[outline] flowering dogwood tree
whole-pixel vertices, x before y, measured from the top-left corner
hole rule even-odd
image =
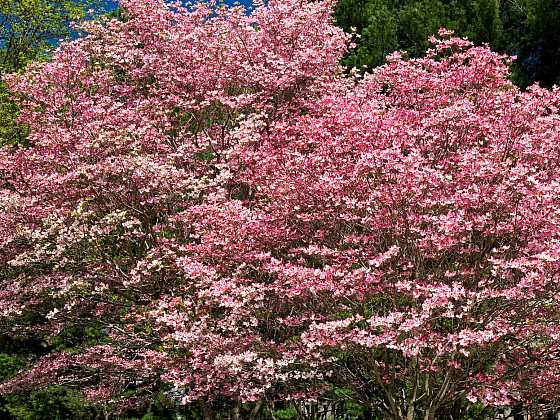
[[[441,30],[426,58],[407,60],[396,53],[371,74],[345,76],[339,62],[350,38],[331,24],[329,2],[270,1],[247,16],[242,8],[185,7],[156,0],[129,0],[127,20],[88,24],[85,37],[63,46],[51,61],[8,80],[24,106],[22,121],[30,125],[30,148],[0,151],[0,233],[0,307],[4,335],[41,339],[49,352],[28,369],[0,386],[3,393],[17,392],[54,382],[82,388],[92,400],[116,402],[126,393],[139,403],[161,388],[181,403],[224,404],[239,414],[241,404],[249,404],[254,412],[282,401],[315,401],[324,398],[350,398],[388,419],[433,419],[459,415],[474,401],[486,407],[555,405],[560,375],[560,91],[533,87],[522,93],[507,80],[509,59]],[[54,348],[72,330],[84,336],[70,347]]]

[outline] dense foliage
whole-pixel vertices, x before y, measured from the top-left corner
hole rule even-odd
[[[69,38],[72,32],[72,22],[86,17],[90,8],[90,18],[104,12],[104,7],[95,0],[67,0],[63,1],[41,0],[10,0],[0,2],[0,145],[11,144],[27,146],[27,128],[25,124],[18,124],[19,107],[4,82],[3,76],[9,73],[23,71],[28,64],[34,61],[42,61],[47,59],[60,41]],[[91,407],[84,406],[83,402],[70,391],[54,387],[50,389],[38,391],[27,397],[12,396],[0,398],[0,417],[30,419],[86,418],[85,413],[93,413]],[[44,348],[32,340],[13,340],[3,336],[0,340],[0,379],[4,379],[25,365],[30,355],[44,352]]]
[[[71,23],[85,17],[89,7],[91,16],[102,12],[103,8],[97,0],[65,0],[61,1],[45,0],[0,0],[0,145],[9,144],[26,144],[27,128],[17,123],[18,107],[14,102],[12,96],[1,79],[3,74],[22,71],[29,63],[47,58],[60,40],[68,39],[72,33]]]
[[[441,30],[425,57],[409,60],[396,53],[368,75],[346,74],[340,63],[349,37],[332,24],[329,2],[270,1],[247,15],[241,7],[216,9],[204,4],[188,7],[155,0],[126,1],[126,19],[86,24],[87,36],[61,46],[51,62],[31,65],[24,74],[8,77],[10,88],[17,93],[31,148],[0,148],[0,327],[6,340],[37,342],[36,360],[9,360],[13,375],[0,386],[3,395],[29,392],[53,384],[79,390],[89,399],[116,411],[152,403],[156,394],[171,404],[185,405],[208,418],[225,410],[237,418],[276,413],[335,411],[342,405],[367,418],[456,419],[509,406],[541,409],[556,406],[559,393],[560,204],[557,193],[560,168],[560,90],[531,87],[524,93],[507,80],[510,59]]]
[[[359,67],[366,66],[370,68],[383,64],[386,56],[394,50],[404,50],[412,57],[421,57],[429,46],[427,38],[441,27],[453,28],[458,35],[467,37],[477,44],[489,43],[493,50],[518,56],[513,66],[512,80],[523,88],[537,81],[548,87],[560,83],[560,12],[560,2],[556,0],[341,0],[337,3],[336,22],[349,32],[355,28],[357,48],[349,53],[345,59],[346,65]]]

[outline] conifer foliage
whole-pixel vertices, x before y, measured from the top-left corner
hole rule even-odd
[[[395,50],[403,50],[412,57],[422,57],[429,46],[427,38],[442,26],[456,31],[457,36],[470,38],[477,46],[487,42],[495,51],[517,56],[517,60],[513,63],[511,79],[519,86],[524,88],[536,82],[548,87],[560,83],[560,51],[558,47],[560,40],[560,2],[556,0],[339,0],[335,12],[337,24],[347,31],[355,30],[357,48],[350,51],[344,59],[345,63],[350,66],[371,68],[385,63],[385,56]]]

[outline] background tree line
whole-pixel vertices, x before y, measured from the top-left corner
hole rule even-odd
[[[386,55],[396,50],[404,50],[413,58],[423,54],[428,47],[427,37],[442,27],[454,30],[457,35],[466,37],[478,44],[487,43],[496,51],[518,56],[512,70],[512,80],[520,86],[525,87],[536,81],[547,87],[560,83],[560,1],[556,0],[340,0],[337,7],[336,22],[349,33],[354,27],[357,34],[354,41],[358,46],[348,53],[345,61],[346,65],[361,68],[365,66],[370,69],[383,63]]]

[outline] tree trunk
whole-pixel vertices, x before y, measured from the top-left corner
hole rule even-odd
[[[202,405],[202,410],[203,420],[214,420],[215,418],[214,411],[205,404]]]
[[[249,419],[251,420],[255,420],[261,409],[263,402],[264,401],[260,400],[256,402],[255,406],[251,411]],[[273,416],[273,413],[271,409],[271,413]]]

